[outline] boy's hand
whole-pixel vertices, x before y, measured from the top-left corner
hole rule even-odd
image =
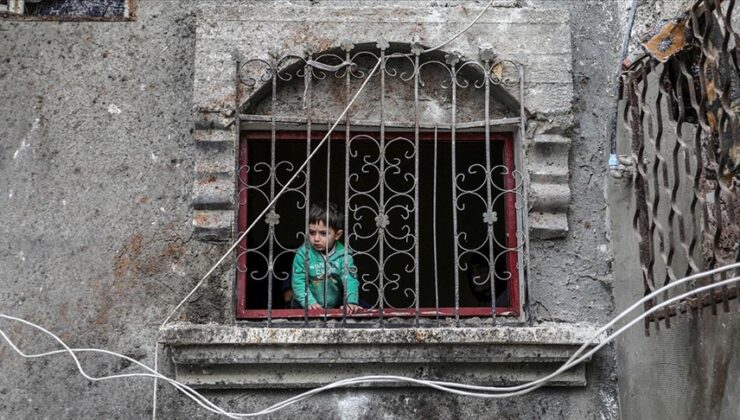
[[[356,313],[362,309],[362,307],[358,305],[354,304],[347,304],[346,306],[347,310],[347,314],[351,315],[355,313]],[[340,308],[341,309],[342,309],[341,305]]]
[[[317,303],[315,304],[313,304],[309,305],[308,309],[311,310],[319,310],[324,308],[319,304]]]

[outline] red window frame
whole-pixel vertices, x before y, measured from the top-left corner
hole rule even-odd
[[[268,309],[246,309],[247,295],[248,270],[236,270],[236,318],[243,320],[268,319]],[[519,272],[517,268],[518,252],[509,252],[506,258],[511,277],[508,286],[510,307],[496,307],[496,316],[520,316]],[[490,142],[499,141],[504,142],[503,153],[503,162],[509,170],[504,176],[504,185],[507,190],[513,190],[515,186],[514,172],[515,164],[513,134],[506,132],[489,133]],[[510,249],[517,249],[517,220],[515,194],[511,193],[504,196],[506,245]],[[239,157],[239,168],[248,164],[247,147],[249,139],[262,140],[269,140],[273,137],[271,131],[244,131],[240,132]],[[248,217],[248,206],[240,203],[247,203],[247,189],[239,189],[238,223],[238,231],[243,232],[249,226]],[[419,307],[419,317],[454,317],[456,313],[455,307]],[[459,307],[458,312],[461,317],[491,316],[491,307]],[[277,131],[275,134],[276,142],[306,140],[306,131]],[[301,309],[271,309],[271,318],[303,318],[306,311]],[[399,309],[384,307],[382,317],[412,317],[416,315],[416,308]],[[318,317],[341,318],[344,314],[342,309],[308,310],[309,317]],[[455,142],[477,141],[485,142],[485,132],[455,133]],[[380,309],[363,310],[348,317],[357,318],[380,318]],[[346,141],[345,133],[340,131],[331,133],[329,141]],[[421,132],[418,141],[433,141],[435,134],[430,132]],[[435,137],[440,141],[451,141],[451,132],[438,132]],[[326,131],[312,132],[312,141],[320,141],[325,137]],[[237,264],[246,268],[246,253],[242,252],[238,256]],[[413,133],[386,132],[386,138],[401,135],[413,137]],[[351,135],[363,134],[377,135],[377,132],[362,133],[354,130]],[[246,237],[242,245],[246,250]]]

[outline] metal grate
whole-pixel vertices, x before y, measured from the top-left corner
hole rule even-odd
[[[263,318],[272,327],[276,318],[297,319],[307,326],[315,319],[322,322],[364,318],[383,326],[391,319],[407,319],[418,325],[424,319],[454,318],[456,326],[464,316],[485,316],[495,322],[498,315],[520,315],[520,281],[525,273],[524,180],[515,165],[519,158],[518,136],[523,132],[523,68],[512,61],[497,59],[489,45],[481,46],[478,60],[467,60],[456,53],[424,53],[421,44],[392,44],[384,42],[356,46],[346,41],[340,48],[302,57],[271,53],[269,60],[255,59],[238,63],[237,100],[240,105],[239,228],[241,233],[284,186],[284,193],[239,247],[237,262],[237,317],[250,319]],[[305,232],[310,202],[334,202],[343,208],[345,227],[342,283],[346,302],[350,258],[356,265],[362,311],[349,317],[344,308],[286,309],[280,294],[291,284],[291,263],[298,248],[309,246]],[[285,184],[318,145],[332,119],[342,111],[366,77],[371,77],[368,87],[341,122],[342,131],[334,132],[292,185]],[[368,75],[378,60],[382,63],[376,75]]]
[[[685,15],[662,22],[640,39],[647,53],[624,71],[621,80],[624,123],[631,139],[631,156],[622,161],[633,167],[634,207],[633,224],[639,238],[639,253],[646,294],[681,277],[740,261],[740,196],[737,191],[740,180],[740,128],[737,114],[740,104],[740,61],[738,46],[740,39],[733,28],[735,1],[698,1]],[[659,330],[661,320],[670,328],[671,317],[682,314],[692,317],[700,308],[709,307],[714,315],[719,305],[729,312],[729,300],[738,298],[738,285],[704,294],[668,307],[645,320],[646,334],[652,325]],[[704,281],[715,282],[732,277],[734,271],[726,271]],[[646,310],[659,303],[656,299],[646,305]],[[688,290],[709,283],[687,285]],[[665,300],[680,292],[662,296]]]

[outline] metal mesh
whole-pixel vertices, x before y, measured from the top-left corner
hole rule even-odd
[[[685,15],[661,22],[641,39],[646,55],[622,73],[622,115],[630,140],[631,156],[624,160],[633,166],[634,207],[633,224],[639,239],[639,254],[646,294],[679,278],[701,271],[740,261],[739,233],[740,133],[737,113],[740,105],[740,58],[738,54],[738,36],[733,27],[735,1],[698,1]],[[709,307],[714,315],[718,306],[729,312],[729,300],[738,298],[738,285],[710,292],[665,308],[645,320],[646,333],[650,332],[650,325],[670,327],[671,317],[682,314],[695,315],[700,308]],[[720,275],[702,280],[702,284],[689,284],[685,290],[664,294],[660,299],[664,300],[690,289],[734,276],[733,271],[726,271]],[[657,298],[646,304],[646,310],[659,303]]]

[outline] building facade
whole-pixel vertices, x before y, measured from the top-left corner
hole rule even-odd
[[[0,81],[7,100],[2,101],[0,204],[6,217],[2,245],[2,312],[34,321],[56,333],[72,347],[96,347],[119,351],[152,366],[156,354],[160,371],[195,388],[231,411],[256,411],[315,386],[357,375],[394,375],[486,385],[521,384],[553,371],[634,295],[634,257],[628,213],[615,198],[630,193],[623,181],[608,181],[609,123],[615,104],[612,93],[630,2],[498,0],[460,37],[434,51],[424,51],[445,42],[474,19],[487,2],[236,1],[232,2],[139,1],[126,3],[125,18],[57,22],[9,17],[1,21],[3,59]],[[407,385],[383,384],[328,391],[273,415],[336,418],[619,418],[654,412],[647,401],[632,398],[638,375],[648,381],[659,360],[643,369],[629,348],[655,345],[638,331],[615,346],[609,345],[547,386],[524,396],[504,399],[474,399]],[[0,418],[86,417],[137,418],[152,415],[152,385],[146,378],[88,383],[63,356],[27,362],[2,345],[0,366],[8,380],[0,386]],[[293,252],[304,243],[309,202],[336,201],[345,213],[344,243],[354,252],[363,310],[349,317],[342,309],[314,312],[284,307]],[[208,417],[208,413],[165,384],[158,383],[158,418]],[[636,30],[691,6],[657,1],[641,5]],[[136,372],[136,366],[103,357],[80,356],[87,370],[97,375]],[[23,348],[48,349],[54,343],[12,323],[2,326]],[[171,318],[172,311],[240,237],[236,247]],[[477,261],[487,268],[480,281],[472,273]],[[489,288],[488,299],[478,299],[477,286]],[[715,356],[732,367],[729,351]],[[730,376],[722,392],[737,386]],[[696,407],[715,401],[696,397]]]

